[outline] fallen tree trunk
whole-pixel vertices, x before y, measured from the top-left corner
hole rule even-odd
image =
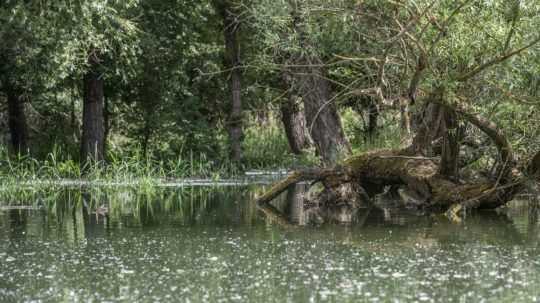
[[[496,182],[485,182],[469,184],[460,184],[440,174],[439,173],[439,159],[408,155],[406,150],[383,150],[357,155],[349,158],[339,165],[333,168],[308,169],[294,172],[285,179],[277,183],[263,195],[257,199],[258,203],[268,203],[286,190],[292,185],[305,181],[321,182],[324,186],[324,190],[311,202],[321,204],[327,203],[338,204],[343,202],[358,206],[367,206],[374,195],[382,193],[386,185],[398,185],[405,186],[416,194],[421,207],[429,210],[445,212],[451,205],[460,204],[467,208],[497,208],[512,199],[524,186],[521,178],[517,174],[513,181],[503,184]]]
[[[323,184],[323,190],[308,202],[321,205],[336,204],[348,204],[354,207],[368,206],[374,196],[383,192],[386,186],[404,186],[416,199],[415,206],[437,212],[443,212],[456,204],[462,208],[493,209],[503,205],[525,188],[524,172],[537,178],[540,173],[540,153],[536,154],[525,168],[518,168],[511,146],[501,130],[493,122],[474,114],[461,105],[451,105],[440,102],[439,105],[459,115],[464,119],[477,127],[490,138],[498,149],[501,162],[498,177],[492,180],[478,181],[461,180],[453,174],[445,174],[441,167],[441,157],[426,157],[423,148],[419,145],[397,150],[380,150],[352,156],[332,168],[316,168],[297,171],[275,185],[263,195],[257,199],[258,203],[268,203],[292,185],[305,181]],[[427,135],[429,125],[418,133],[424,138],[413,140],[419,142],[427,140],[424,144],[432,144],[433,135]],[[440,122],[439,118],[430,117],[432,121]]]

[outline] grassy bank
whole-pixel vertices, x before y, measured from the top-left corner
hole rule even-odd
[[[79,163],[71,153],[59,146],[55,146],[51,152],[39,159],[23,154],[10,154],[5,146],[0,146],[0,179],[5,181],[78,179],[95,181],[124,182],[139,180],[198,178],[219,179],[237,177],[247,170],[275,170],[315,165],[317,161],[312,150],[307,150],[305,154],[301,156],[291,154],[284,134],[277,121],[273,118],[263,124],[251,121],[245,131],[244,148],[244,159],[240,165],[235,164],[228,160],[227,151],[227,138],[223,137],[218,139],[221,152],[211,155],[190,151],[184,152],[174,157],[160,158],[151,151],[144,155],[141,148],[133,147],[127,149],[111,143],[104,163],[89,162],[85,164]]]
[[[98,163],[92,162],[82,165],[68,152],[57,146],[43,158],[37,159],[29,155],[15,155],[9,153],[5,146],[0,148],[0,198],[16,197],[24,200],[36,195],[55,191],[67,184],[71,186],[83,186],[100,185],[100,187],[128,186],[142,189],[163,186],[164,182],[189,178],[199,178],[216,181],[244,177],[245,171],[256,170],[272,171],[279,170],[286,170],[317,165],[318,161],[313,147],[305,151],[303,155],[294,155],[290,153],[287,140],[277,117],[271,117],[266,121],[262,122],[251,119],[245,130],[244,149],[244,159],[241,165],[236,165],[228,160],[226,153],[209,155],[195,152],[185,152],[173,158],[160,159],[151,152],[145,155],[137,148],[132,148],[127,151],[116,144],[110,144],[106,163]],[[352,144],[355,153],[373,149],[396,147],[399,143],[399,138],[390,123],[371,140],[366,140],[362,135],[360,118],[354,111],[345,111],[342,116],[344,129]],[[223,152],[227,150],[227,137],[221,137],[218,144]],[[75,181],[81,181],[80,185]]]

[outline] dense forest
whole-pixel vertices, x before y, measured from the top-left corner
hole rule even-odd
[[[540,302],[540,0],[0,0],[0,302]]]
[[[427,195],[447,207],[451,203],[475,200],[479,204],[500,205],[540,171],[540,34],[540,2],[533,0],[389,1],[367,0],[231,0],[191,1],[159,0],[27,1],[7,0],[0,7],[0,118],[3,161],[45,161],[70,162],[84,167],[87,162],[109,163],[135,157],[164,167],[181,159],[202,162],[210,170],[228,166],[241,169],[314,166],[323,168],[298,173],[287,185],[303,180],[324,180],[325,187],[336,189],[336,183],[356,185],[328,194],[333,199],[350,191],[370,195],[386,185],[407,185],[425,200]],[[350,179],[361,180],[361,189]]]

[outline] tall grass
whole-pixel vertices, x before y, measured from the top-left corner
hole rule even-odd
[[[9,155],[4,147],[0,152],[0,180],[43,180],[76,179],[96,181],[126,181],[144,179],[167,179],[193,177],[214,177],[218,172],[227,175],[234,175],[239,171],[230,165],[216,165],[214,161],[209,161],[205,155],[199,155],[190,154],[189,158],[179,156],[175,159],[161,160],[154,159],[139,152],[131,153],[131,155],[123,155],[109,152],[107,162],[101,162],[89,161],[82,165],[68,157],[64,159],[61,149],[56,148],[42,160],[38,160],[27,155]]]
[[[381,115],[379,118],[379,126],[375,137],[367,139],[364,127],[365,122],[359,114],[352,109],[348,108],[341,113],[343,128],[352,146],[353,153],[360,153],[372,150],[383,149],[395,149],[400,147],[402,138],[399,123],[393,115]]]
[[[212,160],[204,154],[189,152],[173,158],[161,159],[151,156],[152,153],[144,154],[139,147],[124,151],[119,147],[111,149],[107,155],[107,162],[90,162],[82,165],[57,145],[45,158],[39,160],[27,155],[9,154],[6,146],[0,146],[0,195],[5,197],[14,196],[24,199],[33,196],[37,191],[55,191],[63,179],[74,180],[98,182],[106,186],[114,186],[119,184],[135,186],[141,188],[150,188],[165,180],[189,178],[203,178],[215,180],[240,176],[244,170],[257,169],[261,170],[294,169],[300,167],[313,166],[319,163],[313,148],[300,156],[293,155],[290,151],[285,134],[278,117],[272,116],[264,124],[253,119],[248,120],[243,143],[244,157],[241,168],[227,160],[227,138],[219,138],[223,155],[213,155]],[[399,132],[390,124],[380,131],[378,137],[368,142],[361,139],[359,129],[361,122],[358,113],[347,111],[342,114],[345,132],[353,144],[354,153],[373,149],[394,147],[399,145]]]
[[[243,143],[244,153],[244,158],[245,166],[251,169],[288,169],[316,165],[318,161],[314,154],[314,150],[305,150],[303,155],[295,155],[291,153],[286,136],[280,121],[275,116],[271,116],[262,124],[254,120],[249,121],[250,126],[245,131],[245,138]]]

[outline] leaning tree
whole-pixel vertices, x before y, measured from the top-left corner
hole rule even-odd
[[[434,211],[445,211],[449,209],[494,209],[507,203],[525,188],[528,180],[540,181],[540,152],[520,160],[508,135],[491,119],[489,111],[483,110],[489,104],[480,99],[497,98],[494,109],[502,102],[510,102],[507,96],[495,95],[493,91],[502,88],[493,81],[520,77],[518,72],[508,72],[511,68],[510,61],[525,57],[527,52],[537,55],[540,38],[532,29],[539,24],[538,6],[521,4],[517,1],[490,3],[471,0],[455,3],[432,1],[423,5],[398,3],[384,4],[368,1],[357,5],[353,13],[359,29],[369,31],[380,55],[368,58],[373,64],[372,69],[363,70],[362,74],[376,75],[367,87],[354,89],[348,93],[378,99],[378,105],[399,108],[402,114],[410,106],[416,109],[412,119],[412,134],[406,145],[395,149],[379,150],[353,155],[333,167],[305,169],[293,172],[285,179],[277,183],[256,200],[261,204],[268,203],[292,185],[306,181],[323,184],[321,191],[309,195],[309,203],[319,205],[347,204],[356,207],[371,204],[374,196],[390,189],[399,187],[411,193],[417,207]],[[485,157],[492,167],[488,173],[480,172],[479,157]],[[484,145],[489,145],[496,151],[492,155]],[[366,60],[364,55],[349,60]],[[380,23],[374,29],[370,19]]]

